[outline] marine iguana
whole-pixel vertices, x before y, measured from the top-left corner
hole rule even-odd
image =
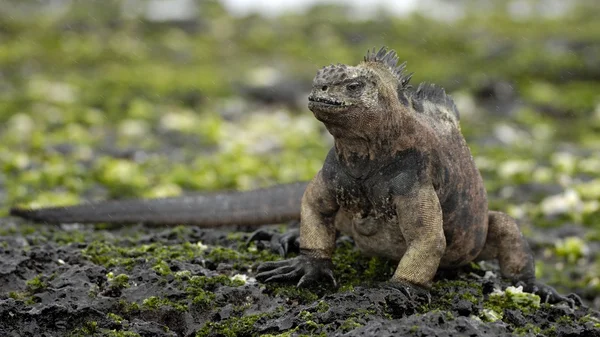
[[[325,279],[335,284],[331,261],[338,231],[352,237],[358,247],[367,254],[382,256],[399,261],[397,268],[388,284],[407,294],[422,293],[430,286],[438,268],[456,268],[477,260],[498,259],[502,276],[525,285],[527,290],[540,294],[545,301],[574,303],[573,298],[561,296],[554,289],[535,280],[533,256],[515,221],[504,213],[489,210],[483,181],[460,129],[458,112],[452,100],[443,89],[431,84],[421,84],[415,89],[408,85],[412,75],[405,73],[405,63],[398,65],[397,53],[384,47],[377,51],[369,51],[358,66],[330,65],[319,70],[313,82],[308,107],[334,137],[334,146],[326,157],[323,167],[309,183],[299,183],[255,191],[148,200],[117,201],[33,210],[13,208],[11,214],[38,221],[53,222],[138,222],[172,224],[185,223],[211,227],[230,224],[255,225],[301,218],[299,233],[300,255],[291,259],[261,264],[255,277],[264,282],[293,281],[302,286]]]

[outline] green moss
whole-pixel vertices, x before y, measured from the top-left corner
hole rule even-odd
[[[99,332],[98,323],[99,322],[93,321],[88,321],[84,323],[84,325],[80,328],[75,330],[72,334],[72,336],[91,336],[98,332]]]
[[[258,261],[272,261],[282,259],[279,255],[274,254],[267,250],[255,250],[250,247],[246,247],[245,245],[236,250],[224,247],[212,247],[206,255],[206,259],[218,263],[224,262],[233,263],[234,269],[241,270],[247,270],[248,266],[255,264]]]
[[[44,291],[48,286],[48,282],[55,278],[55,274],[48,276],[41,274],[39,274],[33,278],[27,281],[26,280],[27,291],[31,294],[33,294]]]
[[[518,288],[512,287],[508,287],[503,291],[495,292],[489,295],[487,300],[483,304],[485,309],[493,310],[495,312],[499,314],[503,313],[505,309],[516,309],[526,313],[530,313],[540,308],[540,297],[534,294],[523,292],[519,286]]]
[[[343,289],[347,289],[351,286],[362,284],[371,284],[387,280],[391,277],[396,266],[394,262],[380,257],[367,257],[353,245],[349,244],[344,244],[337,248],[332,259],[334,264],[336,277],[338,282]]]
[[[311,320],[312,320],[313,316],[312,313],[306,310],[303,310],[298,314],[299,318],[306,321]]]
[[[216,263],[232,261],[235,261],[242,258],[242,254],[235,250],[229,248],[223,247],[215,247],[210,250],[206,256],[208,259]]]
[[[325,325],[323,324],[317,323],[311,320],[308,320],[303,323],[303,328],[311,332],[311,334],[316,331],[320,329]]]
[[[419,307],[419,313],[426,313],[434,310],[445,311],[450,310],[458,300],[466,300],[478,305],[482,297],[482,288],[481,284],[475,281],[471,282],[460,280],[449,280],[444,279],[434,282],[431,289],[432,301]]]
[[[168,264],[164,261],[160,261],[156,263],[152,268],[158,274],[164,276],[171,274],[171,270]]]
[[[341,331],[347,332],[360,327],[364,325],[364,321],[365,322],[369,321],[368,316],[376,315],[376,311],[373,309],[360,309],[351,313],[348,318],[346,318],[340,327]]]
[[[319,313],[324,313],[328,311],[330,307],[330,305],[326,302],[324,300],[320,300],[317,305],[316,307],[316,311]]]
[[[316,301],[319,297],[319,295],[315,293],[310,289],[304,288],[298,288],[294,286],[284,285],[278,285],[266,284],[268,290],[272,292],[274,296],[282,297],[290,300],[294,300],[299,302],[303,304],[310,303]]]
[[[130,286],[129,281],[129,276],[125,274],[120,274],[115,276],[112,272],[107,273],[107,278],[111,288],[116,290],[117,289],[124,289],[129,287]]]
[[[218,275],[213,277],[201,276],[193,276],[188,279],[185,287],[185,291],[189,299],[191,299],[192,303],[198,307],[205,308],[214,303],[215,296],[213,292],[219,287],[223,286],[236,287],[244,285],[245,282],[237,279],[233,279],[223,275]]]
[[[192,276],[192,275],[191,271],[187,270],[181,270],[183,271],[179,271],[174,274],[176,279],[180,280],[178,281],[189,280]]]
[[[212,336],[216,335],[228,337],[249,336],[253,334],[255,323],[262,317],[266,317],[268,314],[258,314],[256,315],[248,315],[241,317],[234,317],[218,322],[206,322],[196,333],[196,337]]]
[[[205,291],[201,289],[196,289],[192,291],[189,292],[193,292],[192,303],[196,306],[203,308],[207,308],[210,304],[214,302],[215,296],[213,293]]]
[[[28,292],[12,291],[8,293],[9,298],[11,298],[18,301],[24,301],[28,298],[29,294]]]
[[[556,336],[556,327],[552,326],[546,329],[542,329],[542,328],[532,323],[527,323],[525,326],[521,327],[516,327],[513,332],[515,334],[521,336],[532,334],[535,335],[540,335],[552,337],[552,336]]]
[[[565,110],[571,113],[575,112],[580,113],[592,111],[597,103],[598,93],[591,87],[589,82],[577,81],[573,81],[565,84],[544,82],[533,82],[523,88],[523,93],[525,97],[529,99],[532,103],[552,106],[556,108]]]
[[[579,319],[578,322],[584,324],[582,323],[592,322],[594,327],[596,328],[600,328],[600,318],[597,317],[592,315],[593,314],[587,314]]]
[[[12,291],[7,294],[9,297],[17,301],[21,301],[26,305],[30,306],[34,305],[40,301],[39,297],[35,296],[35,294],[44,292],[48,287],[48,283],[56,277],[56,273],[49,276],[40,274],[26,281],[26,289],[23,291]]]
[[[141,335],[135,332],[131,331],[124,331],[120,330],[120,331],[115,330],[101,329],[101,333],[102,332],[104,336],[111,337],[140,337]]]
[[[391,260],[379,257],[372,257],[368,263],[368,267],[363,274],[365,279],[375,282],[383,281],[389,279],[397,267],[397,263]]]
[[[560,316],[556,321],[556,323],[558,323],[562,325],[571,325],[574,323],[572,317],[567,315],[562,315],[564,316]]]
[[[503,312],[499,312],[493,309],[485,308],[480,312],[480,317],[483,321],[488,322],[495,322],[501,320],[503,317]]]
[[[140,305],[134,302],[129,302],[123,299],[120,299],[118,303],[119,312],[122,312],[126,314],[132,314],[140,311]]]
[[[236,280],[224,275],[218,275],[213,277],[201,276],[192,276],[189,281],[189,286],[198,288],[202,288],[206,290],[215,290],[219,286],[223,286],[236,287],[244,285],[244,282],[240,280]]]
[[[289,330],[280,334],[264,334],[260,336],[262,337],[289,337],[296,336],[299,329],[298,325],[296,328],[292,329]]]
[[[114,313],[107,313],[107,318],[113,322],[117,324],[121,324],[124,320],[123,317],[120,316]]]
[[[110,189],[113,196],[123,197],[124,196],[136,196],[131,192],[147,187],[149,183],[148,178],[143,172],[142,168],[137,164],[131,161],[119,159],[110,159],[106,158],[99,162],[97,169],[96,176],[98,180]]]
[[[176,302],[165,298],[161,298],[157,296],[152,296],[147,298],[142,301],[142,309],[153,311],[165,307],[169,307],[181,312],[185,312],[188,311],[188,305],[181,301]]]
[[[555,243],[555,249],[554,251],[556,255],[564,258],[570,263],[574,263],[580,258],[588,254],[589,249],[584,240],[578,237],[567,237],[560,240]]]
[[[179,244],[166,245],[161,243],[144,244],[144,245],[121,246],[111,243],[97,241],[93,241],[82,251],[83,255],[91,261],[98,264],[108,267],[122,266],[131,268],[135,263],[149,261],[159,274],[165,275],[171,272],[166,261],[179,260],[191,260],[204,254],[200,246],[186,242]]]
[[[160,307],[163,303],[160,298],[156,297],[157,296],[153,296],[143,300],[142,305],[151,309],[156,309]]]

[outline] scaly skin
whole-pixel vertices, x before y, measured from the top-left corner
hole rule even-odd
[[[62,207],[56,207],[33,209],[11,208],[11,215],[45,223],[141,223],[161,225],[177,225],[181,224],[194,225],[207,228],[230,225],[237,225],[256,226],[300,219],[300,202],[307,184],[303,182],[279,185],[273,187],[244,192],[223,192],[156,199],[116,200]]]
[[[363,62],[356,66],[332,65],[321,69],[314,78],[312,91],[309,97],[309,108],[334,137],[334,147],[328,155],[322,168],[308,186],[302,200],[300,234],[300,256],[289,260],[265,263],[259,267],[258,279],[265,281],[298,281],[299,286],[326,279],[334,280],[330,269],[337,231],[352,236],[357,246],[367,254],[383,256],[400,261],[389,283],[409,294],[428,289],[438,268],[455,268],[480,259],[498,259],[503,276],[522,283],[549,301],[571,300],[560,295],[551,288],[535,282],[533,256],[515,221],[504,213],[488,211],[487,198],[482,179],[460,130],[458,113],[454,104],[441,88],[422,83],[415,91],[408,84],[411,75],[404,75],[404,64],[398,66],[396,53],[383,48],[378,52],[368,53]]]

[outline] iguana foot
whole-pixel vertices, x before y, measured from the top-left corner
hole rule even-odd
[[[379,286],[381,288],[396,291],[398,291],[404,295],[407,298],[411,300],[418,300],[422,298],[427,299],[428,302],[431,302],[431,298],[430,294],[428,290],[422,287],[404,281],[391,280],[380,283]]]
[[[291,253],[299,253],[299,229],[292,229],[282,234],[272,230],[258,229],[247,239],[246,243],[247,245],[255,241],[269,241],[268,246],[269,250],[284,257]]]
[[[503,277],[513,280],[521,280],[515,283],[518,286],[523,286],[524,291],[539,295],[543,303],[553,303],[566,302],[572,307],[583,304],[581,300],[577,295],[573,294],[565,296],[559,294],[554,288],[536,281],[535,280],[535,266],[533,254],[526,239],[521,234],[519,227],[514,219],[505,213],[493,211],[489,211],[488,216],[488,227],[487,240],[484,248],[480,253],[476,260],[483,260],[498,259],[501,273]]]
[[[554,304],[558,303],[563,302],[567,303],[571,308],[582,305],[583,303],[580,297],[573,293],[564,296],[560,294],[552,287],[548,285],[535,281],[524,286],[524,291],[536,294],[536,295],[540,296],[542,303],[547,303]]]
[[[316,259],[305,255],[301,255],[294,258],[281,261],[265,262],[258,267],[257,272],[256,279],[262,282],[298,282],[296,287],[306,287],[315,284],[319,284],[323,281],[330,282],[334,287],[338,286],[333,274],[333,265],[330,259]]]

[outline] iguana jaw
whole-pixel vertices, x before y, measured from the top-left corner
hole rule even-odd
[[[339,112],[346,109],[353,104],[344,101],[333,98],[313,95],[311,94],[308,98],[309,101],[308,106],[310,110],[316,113],[319,112]]]
[[[351,111],[355,106],[351,103],[327,97],[311,95],[309,97],[308,107],[313,113],[316,119],[328,126],[335,125],[346,125],[348,120],[351,115]]]

